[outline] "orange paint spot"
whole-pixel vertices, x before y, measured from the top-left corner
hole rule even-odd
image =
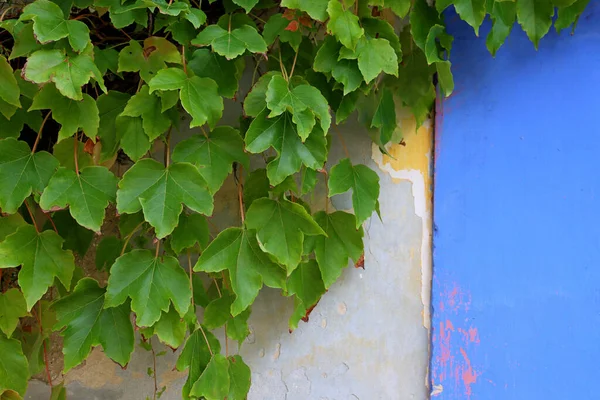
[[[462,369],[462,373],[461,376],[463,383],[465,387],[465,394],[469,399],[472,394],[472,390],[471,385],[475,383],[479,374],[472,369],[471,363],[466,353],[463,348],[460,348],[460,352],[463,357],[465,364]]]

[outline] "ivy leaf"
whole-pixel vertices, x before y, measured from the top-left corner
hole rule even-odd
[[[124,241],[114,236],[105,236],[98,244],[96,252],[95,265],[99,271],[106,270],[108,271],[114,263],[119,256],[124,245]],[[130,245],[126,247],[129,249]]]
[[[326,233],[327,237],[321,236],[315,237],[315,254],[324,284],[325,288],[329,288],[339,277],[343,269],[347,267],[349,258],[357,261],[363,253],[363,230],[360,226],[356,229],[357,221],[354,215],[340,211],[329,214],[322,212],[315,213],[315,219]],[[312,305],[312,303],[308,303],[302,299],[307,305]]]
[[[187,340],[183,350],[177,361],[176,366],[177,370],[182,371],[189,369],[188,377],[182,389],[182,394],[184,399],[190,399],[190,392],[194,384],[199,378],[211,359],[212,354],[218,354],[221,350],[219,341],[209,330],[204,330],[201,326],[191,334]]]
[[[407,15],[410,8],[411,4],[410,0],[384,0],[384,7],[389,8],[395,13],[398,17],[403,18]]]
[[[53,231],[45,231],[38,233],[32,225],[26,225],[21,227],[13,234],[0,243],[0,268],[12,268],[22,265],[18,277],[18,281],[27,302],[27,310],[31,309],[53,283],[56,276],[64,286],[69,289],[75,265],[73,254],[62,249],[63,239]]]
[[[197,214],[191,214],[181,213],[178,224],[171,236],[171,247],[178,255],[185,249],[192,248],[197,242],[202,250],[208,245],[210,235],[207,221],[204,216]]]
[[[479,29],[485,17],[486,13],[486,0],[456,0],[452,3],[454,6],[456,11],[459,15],[461,19],[469,24],[474,29],[476,36],[479,36]]]
[[[175,257],[165,256],[161,259],[155,258],[150,250],[133,250],[118,258],[112,267],[106,293],[105,308],[118,306],[124,303],[128,297],[132,299],[131,307],[137,316],[137,326],[151,326],[160,319],[161,311],[168,311],[171,301],[179,314],[182,318],[186,313],[191,303],[191,294],[188,278]]]
[[[240,6],[248,13],[252,10],[252,8],[258,4],[260,0],[233,0],[233,4],[234,3]]]
[[[288,279],[287,286],[289,295],[296,295],[302,302],[305,308],[308,308],[316,304],[321,297],[326,291],[319,267],[319,266],[315,260],[308,260],[310,261],[301,263],[292,273]],[[328,239],[319,237],[318,240]]]
[[[96,102],[99,113],[99,123],[97,135],[101,144],[100,161],[105,161],[113,157],[119,149],[119,143],[123,133],[116,126],[116,121],[117,117],[123,110],[130,98],[129,94],[111,90],[107,93],[99,96]]]
[[[12,288],[0,294],[0,330],[9,338],[10,338],[18,325],[20,318],[28,315],[26,302],[22,292],[16,288]]]
[[[272,262],[266,254],[260,249],[254,232],[239,228],[228,228],[220,233],[202,253],[194,267],[194,271],[219,272],[228,269],[232,285],[236,298],[231,307],[231,315],[236,316],[246,309],[255,299],[263,284],[275,288],[283,288],[285,283],[285,271]]]
[[[327,12],[330,18],[327,27],[327,32],[336,36],[339,41],[346,47],[352,50],[356,48],[359,40],[364,34],[364,29],[360,27],[358,17],[349,10],[345,9],[339,0],[330,0],[327,7]]]
[[[62,330],[61,335],[64,339],[64,344],[65,372],[78,365],[86,359],[93,347],[101,344],[105,354],[114,361],[125,367],[129,361],[134,348],[134,333],[132,324],[130,320],[130,312],[128,304],[113,308],[104,308],[106,290],[100,287],[97,281],[91,278],[83,278],[77,284],[72,293],[54,303],[53,308],[56,312],[57,322],[53,329]]]
[[[260,198],[269,196],[270,184],[267,176],[266,169],[262,168],[251,171],[246,178],[246,183],[243,187],[243,197],[244,205],[248,208],[252,202]]]
[[[293,116],[293,120],[297,125],[300,136],[304,142],[314,127],[314,116],[316,115],[320,120],[322,130],[326,135],[331,124],[331,119],[328,102],[318,89],[312,86],[306,84],[302,84],[290,89],[286,80],[281,75],[276,75],[271,79],[266,92],[266,97],[267,107],[272,111],[267,118],[271,118],[282,114],[286,111],[290,111]],[[300,125],[299,116],[305,111],[309,111],[313,123],[306,129],[300,130]]]
[[[329,175],[329,196],[340,194],[352,189],[352,201],[354,210],[356,217],[356,228],[359,228],[364,221],[370,217],[373,212],[378,209],[379,185],[379,178],[373,170],[362,164],[356,165],[352,165],[349,159],[345,158],[332,168]]]
[[[26,56],[35,51],[41,49],[41,44],[36,41],[33,30],[33,23],[19,23],[16,24],[12,33],[14,39],[14,43],[9,59],[10,60],[20,57]]]
[[[246,400],[251,384],[251,369],[247,366],[239,355],[235,355],[230,357],[229,358],[229,369],[228,367],[229,374],[230,386],[229,393],[226,398],[229,400]]]
[[[248,156],[244,151],[244,144],[243,140],[239,134],[238,130],[228,126],[219,126],[210,132],[207,136],[198,134],[191,137],[177,144],[173,152],[172,159],[177,162],[188,162],[197,166],[200,173],[206,181],[211,192],[214,193],[220,188],[227,177],[232,171],[232,162],[239,162],[247,167],[249,161]]]
[[[101,49],[97,47],[94,47],[94,59],[95,63],[103,76],[106,75],[109,70],[114,74],[118,74],[118,53],[115,49],[111,48]]]
[[[589,0],[576,0],[573,4],[567,7],[559,7],[558,12],[558,17],[555,22],[555,28],[558,33],[562,30],[576,23],[576,22],[585,9],[589,3]],[[574,25],[573,30],[576,29]],[[13,50],[14,53],[14,47]]]
[[[13,72],[12,68],[4,57],[0,55],[0,98],[12,105],[17,107],[21,107],[20,99],[20,90]]]
[[[534,44],[535,48],[537,49],[541,38],[547,34],[551,26],[554,13],[554,6],[550,0],[519,0],[516,7],[517,19],[519,23],[529,38]]]
[[[201,397],[205,398],[207,400],[221,400],[227,397],[230,388],[229,367],[229,363],[226,357],[220,354],[214,354],[207,366],[200,376],[198,380],[194,383],[190,392],[192,396]]]
[[[29,56],[24,68],[24,75],[26,79],[35,83],[41,84],[52,81],[56,84],[56,88],[65,96],[74,100],[82,100],[83,98],[81,87],[89,82],[93,76],[105,93],[106,91],[103,81],[103,77],[89,54],[83,53],[76,55],[66,55],[62,50],[39,50]]]
[[[229,319],[230,315],[230,309],[232,304],[234,300],[233,296],[226,294],[212,301],[205,307],[204,314],[204,326],[210,330],[213,330],[226,324]]]
[[[24,397],[28,384],[29,376],[28,369],[29,369],[27,360],[22,350],[21,344],[18,340],[8,338],[0,334],[0,354],[2,354],[2,363],[0,363],[0,394],[6,391],[15,391]]]
[[[129,117],[142,117],[144,131],[151,141],[154,140],[166,131],[171,126],[172,122],[166,115],[162,113],[161,100],[150,92],[148,86],[144,85],[137,94],[131,97],[121,115]]]
[[[309,16],[313,19],[323,22],[328,18],[327,12],[328,0],[282,0],[281,6],[292,9],[296,9],[307,12]]]
[[[366,40],[359,40],[357,47],[358,67],[362,74],[366,83],[370,82],[378,76],[382,72],[392,75],[398,76],[398,58],[389,41],[385,39],[374,38]]]
[[[362,18],[361,23],[365,31],[365,35],[369,38],[381,38],[387,40],[394,50],[398,59],[402,59],[402,50],[400,40],[394,29],[390,23],[384,20],[377,18]],[[409,6],[410,2],[408,2]]]
[[[239,342],[241,346],[241,344],[250,333],[248,325],[248,319],[250,315],[251,308],[249,307],[241,313],[231,319],[227,322],[226,329],[226,333],[228,337],[234,340]]]
[[[38,93],[34,98],[30,110],[52,109],[52,118],[62,126],[58,133],[58,142],[71,137],[81,128],[86,135],[94,140],[98,132],[99,122],[99,111],[95,100],[90,96],[86,94],[82,94],[82,100],[78,101],[62,96],[53,84],[46,84]]]
[[[4,240],[8,236],[14,233],[20,227],[26,225],[26,223],[19,213],[15,214],[9,215],[5,217],[0,217],[0,242]]]
[[[139,117],[133,117],[119,116],[115,121],[115,127],[117,134],[121,137],[120,144],[121,149],[135,162],[136,162],[150,150],[151,144],[150,140],[143,128],[143,120]]]
[[[154,332],[163,343],[172,348],[177,348],[184,342],[186,331],[186,324],[185,322],[173,307],[170,307],[168,312],[163,312],[160,318],[153,327]]]
[[[105,210],[109,203],[115,201],[118,178],[105,167],[97,166],[90,166],[81,169],[79,176],[75,171],[65,168],[59,168],[50,180],[40,199],[40,207],[45,210],[63,209],[69,206],[70,212],[78,224],[99,233],[105,214]]]
[[[120,51],[118,62],[118,72],[138,72],[144,81],[148,82],[155,76],[157,72],[167,67],[166,63],[175,64],[181,64],[181,55],[176,46],[165,38],[152,36],[144,40],[143,47],[136,40],[131,40],[127,46]]]
[[[29,126],[33,131],[39,131],[42,120],[41,113],[38,111],[27,111],[27,105],[31,103],[28,99],[24,99],[23,108],[18,108],[12,116],[8,120],[0,111],[0,126],[2,127],[0,130],[0,139],[4,139],[9,137],[16,138],[20,136],[22,130],[25,125]]]
[[[207,49],[196,49],[188,63],[188,68],[192,70],[196,76],[203,78],[209,78],[215,81],[218,86],[219,95],[229,98],[234,98],[239,86],[239,81],[244,64],[243,58],[236,59],[235,61],[227,59]]]
[[[119,189],[117,193],[117,209],[119,213],[131,214],[143,210],[145,218],[156,230],[156,236],[161,239],[170,234],[177,225],[184,204],[194,211],[207,215],[211,215],[213,208],[213,200],[206,188],[205,183],[197,168],[188,163],[174,163],[166,168],[155,160],[149,159],[144,159],[135,163],[133,167],[126,172],[119,184]]]
[[[63,140],[53,146],[53,156],[58,159],[60,163],[60,165],[71,170],[75,170],[74,144],[73,141],[67,141]],[[93,160],[91,155],[85,151],[85,145],[82,141],[77,141],[77,153],[78,167],[82,168],[93,165]]]
[[[52,218],[60,236],[64,239],[63,249],[67,250],[71,250],[83,257],[86,253],[94,237],[94,232],[91,231],[79,225],[73,218],[67,210],[59,211],[53,213]],[[49,220],[44,226],[44,230],[53,228],[53,227]]]
[[[342,59],[334,67],[332,71],[332,75],[335,80],[343,85],[344,89],[343,90],[345,96],[359,88],[363,81],[363,77],[356,60],[350,60]]]
[[[380,100],[371,123],[371,127],[379,128],[380,132],[377,143],[381,148],[390,141],[397,126],[396,115],[396,111],[393,94],[389,88],[383,88]]]
[[[14,214],[27,197],[33,193],[41,193],[47,184],[59,164],[58,160],[48,153],[43,151],[32,153],[27,143],[11,138],[0,140],[0,207],[4,213]]]
[[[278,37],[281,43],[289,43],[296,52],[298,50],[302,40],[302,32],[299,30],[292,31],[287,28],[293,23],[282,14],[273,14],[264,25],[263,33],[263,37],[268,46],[272,45]]]
[[[64,38],[68,38],[70,45],[75,51],[80,52],[84,50],[90,42],[89,31],[87,25],[80,21],[66,19],[60,7],[51,1],[47,0],[37,0],[24,8],[20,18],[21,21],[33,20],[33,31],[38,41],[43,44],[58,40]]]
[[[256,229],[258,241],[263,250],[273,255],[281,263],[285,265],[289,275],[297,266],[301,259],[304,235],[325,235],[325,233],[301,205],[284,200],[276,201],[267,198],[254,201],[248,210],[245,223],[248,228]]]
[[[208,122],[210,128],[214,127],[219,119],[221,118],[224,106],[222,98],[218,95],[218,87],[215,81],[209,78],[200,78],[196,76],[188,78],[182,70],[175,68],[169,68],[160,71],[149,83],[150,93],[156,90],[169,90],[180,89],[180,99],[183,107],[192,117],[190,124],[190,128],[203,125]]]
[[[185,18],[197,29],[206,22],[207,17],[205,13],[200,9],[196,8],[190,8],[189,12],[185,13]]]
[[[253,153],[260,153],[272,146],[279,155],[267,165],[267,174],[272,185],[277,185],[284,181],[286,177],[298,172],[303,164],[308,167],[317,170],[321,169],[326,158],[327,150],[325,137],[320,127],[316,127],[303,144],[300,138],[290,114],[286,112],[274,118],[267,118],[268,110],[265,110],[252,122],[245,136],[246,150]]]
[[[247,116],[256,117],[267,107],[266,102],[266,92],[271,79],[279,73],[275,71],[270,71],[261,76],[244,99],[244,111]]]
[[[63,383],[58,384],[60,385],[56,385],[52,387],[50,400],[67,400],[67,393],[66,388]]]
[[[198,46],[205,46],[210,45],[215,52],[229,59],[235,58],[241,55],[247,50],[253,53],[266,53],[267,49],[267,45],[262,37],[254,28],[248,25],[244,25],[230,31],[224,29],[218,25],[210,25],[198,34],[198,35],[191,43]]]

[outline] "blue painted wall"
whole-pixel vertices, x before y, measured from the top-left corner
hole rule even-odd
[[[509,400],[513,399],[574,400],[600,399],[598,379],[600,367],[600,1],[593,0],[572,37],[567,30],[558,35],[554,32],[542,40],[538,53],[521,30],[516,28],[495,59],[486,52],[485,39],[489,26],[476,39],[471,28],[454,16],[449,16],[450,30],[456,37],[452,55],[456,84],[455,94],[443,102],[443,109],[437,116],[434,209],[434,277],[432,295],[433,316],[431,378],[434,399]]]

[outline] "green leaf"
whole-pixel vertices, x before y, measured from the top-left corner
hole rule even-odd
[[[268,46],[272,45],[278,37],[280,42],[285,43],[289,43],[296,52],[297,52],[302,41],[302,33],[300,29],[293,31],[287,29],[291,22],[291,21],[282,14],[274,14],[269,19],[264,26],[263,33],[263,37]]]
[[[323,22],[328,18],[327,12],[328,0],[281,0],[281,6],[292,9],[296,9],[307,12],[310,17],[316,20]]]
[[[110,90],[108,93],[100,95],[96,102],[99,113],[99,125],[97,135],[101,144],[100,161],[105,161],[113,157],[119,149],[119,143],[123,133],[117,129],[116,124],[117,117],[123,110],[130,98],[129,94],[119,92]]]
[[[474,29],[476,36],[479,36],[479,29],[485,17],[486,13],[486,0],[454,0],[453,4],[456,11],[459,15],[461,19],[469,24]]]
[[[395,13],[398,17],[403,18],[407,15],[411,5],[411,0],[384,0],[384,7],[389,8]]]
[[[207,366],[198,379],[193,385],[190,394],[197,397],[202,397],[208,400],[222,400],[227,397],[230,388],[229,367],[229,363],[226,357],[220,354],[214,354]]]
[[[315,305],[321,297],[326,291],[319,267],[314,259],[307,262],[301,263],[292,273],[288,279],[287,286],[289,295],[296,295],[302,302],[305,308]],[[320,241],[328,238],[320,237],[316,240]],[[353,225],[351,229],[355,229]]]
[[[22,265],[18,277],[18,281],[27,302],[27,310],[31,309],[53,283],[56,276],[65,287],[69,289],[75,265],[72,253],[62,249],[63,239],[53,231],[46,231],[38,233],[32,225],[26,225],[21,227],[13,234],[0,243],[0,268],[12,268]]]
[[[442,12],[444,8],[450,4],[450,1],[439,0],[434,3],[437,10],[429,5],[426,0],[415,0],[410,16],[410,29],[414,42],[420,49],[425,50],[426,40],[431,28],[437,24],[443,26],[443,24],[438,13]]]
[[[195,8],[190,7],[190,9],[188,13],[186,13],[185,18],[197,29],[206,22],[207,17],[206,15],[201,9]]]
[[[230,309],[232,304],[234,300],[233,296],[227,294],[212,301],[205,307],[204,314],[204,321],[203,325],[210,330],[213,330],[226,324],[230,317]]]
[[[361,23],[365,31],[365,35],[370,38],[381,38],[387,40],[394,50],[398,59],[402,59],[402,52],[400,40],[394,29],[390,23],[384,20],[377,18],[362,18]]]
[[[175,64],[181,64],[181,55],[175,45],[166,39],[161,37],[150,37],[145,39],[143,48],[136,40],[130,41],[128,46],[122,49],[119,54],[118,67],[118,72],[138,72],[144,81],[148,82],[155,76],[157,72],[167,67],[166,63]]]
[[[234,340],[239,342],[241,346],[241,344],[246,338],[250,333],[248,325],[248,317],[249,319],[251,309],[249,307],[241,313],[228,321],[226,327],[226,333],[228,337]]]
[[[441,62],[436,62],[436,66],[437,74],[440,86],[445,96],[450,96],[454,89],[454,85],[453,76],[451,72],[451,63],[448,61],[439,61]]]
[[[162,111],[161,99],[150,92],[148,86],[144,85],[137,94],[131,97],[121,115],[131,117],[142,117],[144,131],[151,141],[152,141],[168,130],[172,123],[170,119]]]
[[[33,193],[41,193],[58,166],[59,162],[51,154],[41,151],[32,154],[30,149],[27,143],[11,138],[0,140],[0,207],[4,213],[14,214],[27,197]]]
[[[23,108],[16,109],[14,114],[8,120],[0,111],[0,139],[10,138],[8,137],[18,138],[24,126],[27,125],[34,131],[39,131],[42,120],[41,113],[38,111],[27,111],[27,107],[30,103],[29,99],[23,99]]]
[[[180,99],[184,108],[193,118],[190,124],[190,128],[203,125],[208,122],[209,126],[214,127],[222,115],[223,109],[223,101],[218,92],[218,87],[215,81],[209,78],[200,78],[196,76],[188,78],[182,70],[175,68],[170,68],[159,71],[157,74],[149,83],[150,93],[156,90],[169,90],[180,89]]]
[[[84,278],[79,281],[72,293],[54,303],[53,307],[56,312],[58,322],[53,328],[61,331],[64,342],[63,350],[65,363],[65,372],[78,365],[86,359],[94,346],[101,345],[105,354],[114,361],[125,367],[129,361],[134,348],[134,333],[130,318],[129,306],[125,304],[114,308],[104,308],[106,301],[106,290],[100,287],[97,281],[91,278]]]
[[[276,75],[271,79],[266,92],[266,98],[267,106],[271,111],[267,118],[271,118],[282,114],[286,111],[290,111],[293,116],[293,120],[298,126],[298,133],[304,142],[314,127],[315,115],[319,118],[323,132],[327,135],[331,122],[329,106],[325,98],[318,89],[312,86],[304,84],[299,85],[290,89],[286,80],[281,75]],[[300,127],[299,115],[308,110],[313,122],[305,129],[301,130]]]
[[[50,180],[40,199],[40,207],[45,210],[63,209],[69,206],[70,212],[78,224],[99,233],[103,222],[106,208],[110,202],[114,203],[117,189],[118,178],[105,167],[95,166],[82,168],[78,176],[75,171],[65,168],[59,168]]]
[[[253,53],[267,53],[267,46],[261,35],[252,27],[248,25],[244,25],[238,28],[229,31],[222,28],[218,25],[210,25],[199,33],[196,39],[192,40],[192,45],[203,46],[210,45],[215,52],[229,59],[235,58],[241,55],[247,50]]]
[[[91,231],[79,225],[73,218],[67,210],[64,210],[53,213],[52,218],[60,236],[64,239],[63,249],[67,250],[71,250],[83,257],[86,253],[94,237],[94,232]],[[49,220],[44,226],[44,230],[53,228],[53,227]]]
[[[2,354],[2,361],[0,364],[0,394],[6,391],[13,390],[23,396],[27,388],[29,377],[27,360],[22,350],[21,344],[18,340],[6,338],[4,335],[0,335],[0,354]]]
[[[137,316],[137,325],[143,327],[152,325],[159,320],[162,311],[167,312],[171,301],[181,317],[185,315],[191,303],[191,293],[188,278],[185,272],[180,266],[176,258],[168,256],[156,259],[150,250],[134,250],[118,258],[112,267],[106,293],[105,308],[118,306],[124,303],[128,297],[132,299],[131,307]]]
[[[315,255],[326,290],[340,277],[343,269],[347,267],[350,258],[357,262],[363,252],[363,231],[362,227],[356,228],[356,217],[351,214],[340,211],[329,214],[322,212],[315,213],[315,219],[327,234],[327,237],[321,236],[315,238]],[[306,301],[302,298],[305,304],[310,305],[313,304]]]
[[[161,341],[171,348],[177,348],[184,342],[186,331],[186,323],[173,307],[170,307],[168,312],[163,312],[160,318],[153,327],[155,333]]]
[[[330,0],[327,7],[327,12],[330,18],[327,27],[327,32],[336,36],[339,41],[346,47],[353,50],[355,49],[360,38],[364,36],[364,29],[360,26],[358,17],[352,13],[351,9],[345,9],[341,2],[338,0]]]
[[[234,3],[240,6],[248,13],[252,10],[252,8],[258,4],[260,0],[232,0],[233,2]]]
[[[86,94],[82,94],[82,101],[77,101],[63,96],[59,92],[53,85],[47,83],[38,93],[34,98],[30,110],[52,109],[52,118],[57,122],[61,124],[61,128],[58,134],[58,142],[71,137],[81,128],[86,135],[94,140],[98,132],[99,122],[99,111],[96,102],[92,97]]]
[[[0,329],[6,336],[10,338],[18,325],[20,318],[28,315],[26,302],[22,292],[16,288],[12,288],[0,294]]]
[[[207,215],[211,215],[213,208],[213,200],[206,188],[205,183],[197,168],[188,163],[174,163],[166,168],[155,160],[149,159],[144,159],[139,161],[125,173],[119,184],[119,189],[117,193],[117,209],[119,213],[131,214],[143,210],[145,218],[156,230],[156,236],[160,239],[172,233],[177,224],[183,208],[182,204],[197,212]]]
[[[264,282],[268,287],[281,288],[285,285],[285,271],[271,261],[267,255],[260,249],[254,232],[239,228],[228,228],[219,234],[201,255],[194,267],[194,271],[219,272],[228,269],[232,285],[236,298],[231,307],[231,315],[236,316],[246,309],[255,299]]]
[[[345,158],[332,168],[329,175],[329,196],[340,194],[352,189],[352,201],[356,218],[356,228],[359,228],[363,222],[369,218],[373,212],[378,209],[379,185],[379,178],[373,170],[362,164],[356,165],[352,165],[349,159]]]
[[[381,147],[388,143],[392,138],[394,132],[397,126],[396,115],[396,110],[392,91],[388,88],[383,88],[380,100],[371,123],[371,127],[379,128],[380,132],[377,144]]]
[[[22,23],[18,22],[15,26],[13,33],[14,43],[9,59],[10,60],[20,57],[26,56],[39,49],[42,47],[37,41],[34,35],[33,28],[33,23]]]
[[[122,249],[125,243],[120,239],[114,236],[105,236],[98,244],[96,252],[95,264],[96,268],[100,271],[105,270],[109,271],[115,261],[120,255]]]
[[[247,366],[239,355],[235,355],[230,357],[229,358],[229,374],[230,386],[229,393],[226,398],[229,400],[245,400],[250,389],[251,381],[251,369]]]
[[[0,217],[0,242],[4,240],[8,236],[14,233],[20,227],[26,225],[26,223],[23,219],[19,213],[15,214],[9,215],[5,217]]]
[[[244,99],[244,111],[247,116],[256,117],[266,108],[266,92],[271,79],[279,73],[275,71],[270,71],[261,76]]]
[[[398,58],[389,41],[385,39],[372,38],[374,39],[359,40],[356,51],[358,58],[358,67],[364,78],[365,82],[369,83],[374,79],[382,72],[392,75],[398,76]]]
[[[207,49],[198,49],[193,53],[191,58],[188,63],[188,68],[192,70],[196,76],[203,78],[209,78],[217,82],[219,95],[229,98],[233,98],[238,90],[240,77],[238,65],[243,66],[244,60],[240,58],[234,61],[225,58]]]
[[[554,13],[554,6],[550,0],[519,0],[516,7],[517,19],[519,23],[529,38],[534,44],[535,48],[537,49],[541,38],[547,34],[551,26]]]
[[[22,107],[19,99],[20,95],[20,90],[15,77],[13,74],[13,70],[4,56],[0,56],[0,98],[12,105],[18,107]]]
[[[89,82],[92,77],[96,80],[102,89],[106,91],[101,74],[90,55],[85,53],[74,55],[66,55],[62,50],[39,50],[32,54],[27,60],[24,70],[24,75],[27,80],[40,84],[52,81],[56,84],[56,88],[65,96],[74,100],[82,100],[83,98],[81,87]]]
[[[237,162],[247,166],[249,161],[248,156],[244,151],[244,144],[243,140],[236,129],[226,126],[219,126],[209,133],[207,136],[198,134],[177,144],[173,152],[172,159],[176,162],[188,162],[193,164],[198,167],[200,173],[206,181],[211,192],[214,193],[220,188],[227,177],[232,171],[232,163]]]
[[[325,233],[301,205],[284,200],[278,201],[267,199],[259,199],[252,204],[248,210],[245,223],[248,228],[257,230],[257,238],[262,249],[271,254],[281,263],[285,265],[289,275],[300,263],[304,239],[304,235],[324,235]]]
[[[52,387],[50,400],[67,400],[67,392],[66,388],[62,382],[58,385],[56,385]]]
[[[257,169],[249,173],[246,178],[246,183],[243,187],[243,195],[244,205],[248,208],[252,202],[260,198],[264,197],[268,197],[270,188],[269,181],[267,175],[266,169],[262,168],[261,169]]]
[[[190,399],[190,392],[194,384],[199,378],[211,359],[212,354],[218,354],[221,350],[219,341],[210,331],[204,330],[201,326],[191,334],[187,340],[183,350],[177,361],[176,366],[177,370],[182,371],[189,369],[188,377],[182,389],[182,394],[184,399]]]
[[[115,127],[117,134],[121,137],[120,142],[121,149],[134,161],[136,162],[150,150],[151,144],[150,140],[143,128],[143,120],[139,117],[131,117],[119,116],[115,121]]]
[[[339,61],[334,67],[332,71],[332,75],[334,79],[342,84],[344,88],[343,91],[345,96],[359,88],[363,81],[363,76],[358,66],[358,62],[355,60],[344,60]]]
[[[190,214],[182,213],[179,219],[179,223],[171,235],[171,248],[179,255],[184,249],[188,249],[198,244],[202,250],[208,245],[210,235],[207,221],[204,216],[197,214]]]
[[[246,150],[253,153],[261,153],[270,147],[274,148],[278,155],[275,159],[268,163],[267,174],[272,185],[279,185],[286,177],[298,172],[303,164],[308,167],[317,170],[321,169],[326,158],[327,150],[325,137],[320,127],[316,127],[303,144],[288,112],[273,118],[267,118],[268,110],[265,110],[252,122],[245,136]]]
[[[576,0],[572,5],[562,8],[561,6],[558,10],[558,17],[555,22],[555,27],[556,31],[560,33],[561,30],[567,28],[572,25],[574,30],[578,19],[585,9],[589,3],[589,0]]]
[[[160,13],[173,16],[178,16],[183,12],[187,12],[190,8],[189,4],[179,1],[172,2],[174,1],[167,2],[166,0],[149,0],[152,4],[157,6],[160,12]]]
[[[53,154],[59,161],[62,166],[71,170],[75,170],[75,166],[74,145],[73,141],[67,140],[69,141],[64,140],[53,145]],[[93,165],[93,160],[91,155],[85,151],[85,145],[82,141],[77,141],[77,157],[79,169]]]
[[[21,21],[33,20],[33,31],[38,41],[43,44],[64,38],[68,38],[70,45],[75,51],[80,52],[84,50],[90,42],[89,31],[87,25],[80,21],[66,19],[60,7],[51,1],[47,0],[37,0],[24,8],[20,18]]]
[[[102,75],[106,75],[108,71],[110,71],[115,74],[118,74],[118,53],[115,49],[111,48],[101,49],[97,47],[94,47],[94,59],[95,63],[100,71]]]

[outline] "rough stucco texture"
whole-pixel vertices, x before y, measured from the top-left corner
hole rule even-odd
[[[365,270],[350,267],[322,299],[311,315],[309,323],[302,323],[291,335],[288,331],[287,323],[293,305],[273,290],[263,290],[254,306],[250,321],[252,333],[242,346],[241,353],[253,372],[250,400],[364,400],[384,399],[421,400],[428,398],[427,377],[429,333],[430,241],[430,189],[429,166],[431,147],[431,129],[426,125],[415,134],[413,125],[407,119],[404,124],[406,146],[397,146],[389,150],[394,158],[382,157],[378,149],[372,149],[368,134],[353,121],[339,128],[354,162],[367,164],[377,171],[381,179],[381,220],[375,215],[365,225]],[[126,371],[114,364],[96,349],[84,365],[75,369],[66,376],[69,400],[142,400],[152,395],[153,381],[145,372],[152,364],[152,354],[138,347]],[[172,400],[181,398],[180,391],[186,376],[173,369],[178,354],[167,350],[167,354],[158,358],[157,371],[159,387],[168,386],[161,399]],[[226,188],[218,204],[218,209],[237,209],[234,187],[230,181],[231,196]],[[26,399],[47,399],[48,390],[42,383],[33,382]],[[339,196],[333,199],[333,208],[351,209],[350,196]],[[344,156],[334,133],[333,157],[340,158]],[[323,189],[314,199],[325,199]],[[233,214],[231,223],[236,223],[239,217]],[[163,350],[162,345],[156,344],[157,353]],[[230,343],[230,352],[236,351],[236,346]],[[226,227],[228,221],[216,221]]]

